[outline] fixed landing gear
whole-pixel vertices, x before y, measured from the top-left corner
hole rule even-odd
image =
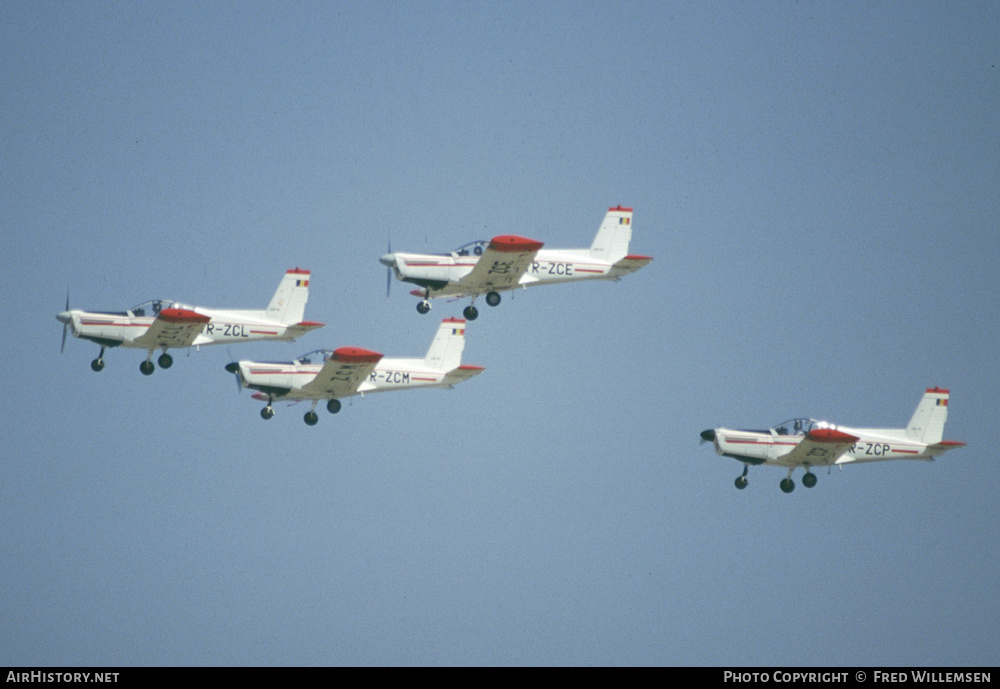
[[[94,372],[98,372],[102,371],[105,365],[103,359],[103,355],[105,351],[105,347],[101,345],[101,348],[98,357],[94,359],[91,363],[91,367]]]
[[[338,413],[341,409],[342,406],[340,401],[336,399],[330,399],[327,404],[327,408],[329,413],[334,414]]]
[[[787,477],[779,483],[779,485],[782,491],[786,493],[791,493],[795,487],[794,483],[790,477]]]
[[[268,406],[262,409],[260,413],[262,419],[267,420],[271,419],[274,415],[274,411],[269,402]]]
[[[747,474],[748,472],[748,465],[745,465],[743,472],[735,481],[735,485],[737,489],[742,490],[746,488],[748,484]]]
[[[431,304],[425,299],[418,303],[416,308],[419,314],[425,314],[429,312],[431,308]]]
[[[155,371],[155,367],[151,360],[152,352],[150,352],[148,359],[140,364],[140,372],[147,376],[151,375]],[[173,363],[173,358],[168,353],[164,351],[157,360],[159,365],[162,369],[169,369]]]
[[[817,477],[809,471],[803,476],[802,481],[803,486],[810,488],[815,486],[817,482]]]
[[[463,314],[467,320],[472,321],[476,320],[478,316],[478,311],[475,306],[471,305],[463,309]]]
[[[307,425],[313,426],[318,423],[318,415],[313,411],[308,411],[304,416],[304,420]]]
[[[501,301],[501,295],[494,291],[492,291],[486,294],[486,301],[489,306],[494,307],[498,306]]]

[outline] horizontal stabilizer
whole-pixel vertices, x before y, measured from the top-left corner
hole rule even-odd
[[[468,365],[464,364],[447,373],[443,381],[446,385],[453,385],[465,381],[483,372],[485,368],[480,366]]]

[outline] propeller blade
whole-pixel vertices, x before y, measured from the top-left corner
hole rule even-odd
[[[231,352],[227,346],[227,352],[231,360],[232,361],[224,366],[226,371],[233,374],[236,380],[238,390],[238,394],[242,394],[243,386],[238,362],[232,357]]]
[[[60,351],[61,354],[64,353],[65,346],[67,333],[68,322],[64,322],[62,332],[62,339]],[[70,310],[70,305],[69,290],[67,289],[65,306],[64,313],[68,313]]]
[[[387,290],[386,295],[388,299],[391,293],[392,275],[392,270],[391,266],[387,266]],[[387,255],[392,255],[391,244],[391,236],[387,241]]]

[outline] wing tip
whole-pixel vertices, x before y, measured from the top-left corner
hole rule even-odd
[[[507,252],[516,253],[538,251],[544,246],[544,243],[539,241],[514,235],[501,235],[493,238],[489,244],[489,250],[500,252]]]
[[[384,356],[380,353],[356,347],[343,347],[335,350],[334,355],[337,361],[348,363],[377,363]]]

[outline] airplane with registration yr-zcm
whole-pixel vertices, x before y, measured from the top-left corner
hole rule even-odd
[[[335,414],[341,410],[343,398],[372,393],[435,387],[448,389],[484,371],[483,367],[461,363],[465,340],[466,321],[449,317],[442,321],[424,358],[384,358],[380,353],[357,347],[343,347],[333,350],[316,350],[289,362],[238,361],[227,364],[225,369],[236,376],[238,387],[259,390],[252,398],[267,403],[260,413],[266,421],[274,416],[273,402],[278,401],[311,401],[311,409],[303,416],[307,425],[319,423],[315,408],[320,401],[326,400],[328,412]]]

